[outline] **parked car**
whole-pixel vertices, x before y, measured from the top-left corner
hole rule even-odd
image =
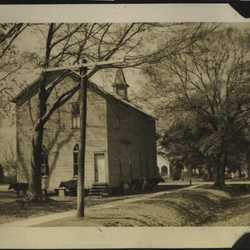
[[[62,181],[59,186],[59,188],[65,188],[65,195],[72,196],[77,196],[77,181],[76,179],[72,179],[67,181]],[[85,189],[85,195],[88,195],[88,189]]]
[[[9,186],[8,190],[12,191],[12,190],[16,192],[16,193],[18,197],[21,193],[22,196],[26,195],[26,194],[28,190],[28,183],[22,183],[22,182],[20,183],[19,182],[15,183],[9,184]]]
[[[158,184],[158,183],[163,182],[164,182],[164,179],[161,177],[156,177],[154,178],[150,178],[146,181],[148,181],[148,187],[146,187],[150,190],[154,189]]]
[[[61,182],[59,186],[59,188],[65,188],[65,193],[66,195],[75,196],[77,195],[77,180],[73,179],[72,180],[64,181]]]

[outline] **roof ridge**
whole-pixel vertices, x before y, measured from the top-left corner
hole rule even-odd
[[[101,92],[103,95],[108,96],[109,96],[122,103],[136,110],[141,113],[150,117],[153,119],[157,119],[154,116],[146,112],[140,107],[139,106],[128,101],[123,99],[114,93],[112,93],[106,90],[104,87],[100,86],[93,82],[89,80],[88,83],[90,83],[92,88],[97,91]],[[19,98],[20,99],[25,96],[27,96],[27,93],[31,92],[31,96],[37,94],[38,90],[38,85],[41,79],[41,73],[32,83],[28,85],[18,94],[13,98],[13,102],[17,102]],[[72,79],[76,79],[76,77],[73,77],[72,74],[71,74],[66,75],[72,78]],[[21,104],[23,103],[22,101]]]

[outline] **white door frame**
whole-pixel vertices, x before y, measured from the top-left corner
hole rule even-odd
[[[106,155],[107,157],[106,151],[97,151],[95,152],[94,153],[94,182],[96,183],[102,183],[102,181],[100,182],[98,179],[98,172],[96,159],[96,155],[103,155],[104,157],[104,162],[105,166],[104,167],[105,175],[105,179],[104,183],[108,183],[107,172],[107,159]]]

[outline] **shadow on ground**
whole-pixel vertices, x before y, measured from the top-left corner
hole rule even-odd
[[[69,210],[75,208],[75,204],[71,202],[64,202],[58,201],[51,200],[47,201],[30,203],[24,206],[24,207],[19,203],[15,201],[7,202],[0,202],[0,223],[5,223],[19,219],[22,219],[34,216],[40,216],[52,213],[55,213]]]
[[[216,221],[217,217],[227,208],[227,202],[231,199],[230,195],[222,191],[202,189],[195,189],[191,190],[181,190],[180,192],[170,193],[140,200],[126,204],[121,202],[114,207],[86,210],[86,217],[80,220],[74,217],[61,219],[42,224],[37,226],[120,226],[182,226],[198,226],[205,225],[209,222]]]
[[[250,226],[250,185],[244,185],[239,184],[239,186],[233,185],[229,185],[223,190],[218,190],[209,185],[187,190],[183,190],[162,194],[145,196],[144,194],[133,195],[136,198],[129,202],[123,202],[128,198],[133,198],[131,195],[116,197],[111,197],[100,199],[86,198],[86,206],[91,208],[86,208],[86,217],[83,219],[78,219],[74,217],[55,220],[48,222],[36,226],[152,226],[246,226]],[[0,200],[0,223],[32,217],[65,211],[76,208],[76,198],[70,198],[62,201],[50,200],[46,202],[30,204],[26,208],[21,208],[19,204],[12,198],[7,195],[3,195],[4,198]],[[160,191],[167,191],[185,187],[182,185],[164,185],[157,190]],[[94,206],[94,205],[107,203],[111,202],[111,205],[100,208]],[[112,201],[115,201],[112,206]]]

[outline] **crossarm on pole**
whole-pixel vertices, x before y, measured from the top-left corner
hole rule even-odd
[[[66,70],[76,70],[82,68],[87,67],[88,69],[97,67],[101,68],[104,67],[115,66],[116,64],[118,65],[124,63],[124,60],[119,60],[115,61],[108,61],[93,63],[86,63],[74,65],[70,65],[61,67],[54,67],[43,69],[43,72],[52,72]]]

